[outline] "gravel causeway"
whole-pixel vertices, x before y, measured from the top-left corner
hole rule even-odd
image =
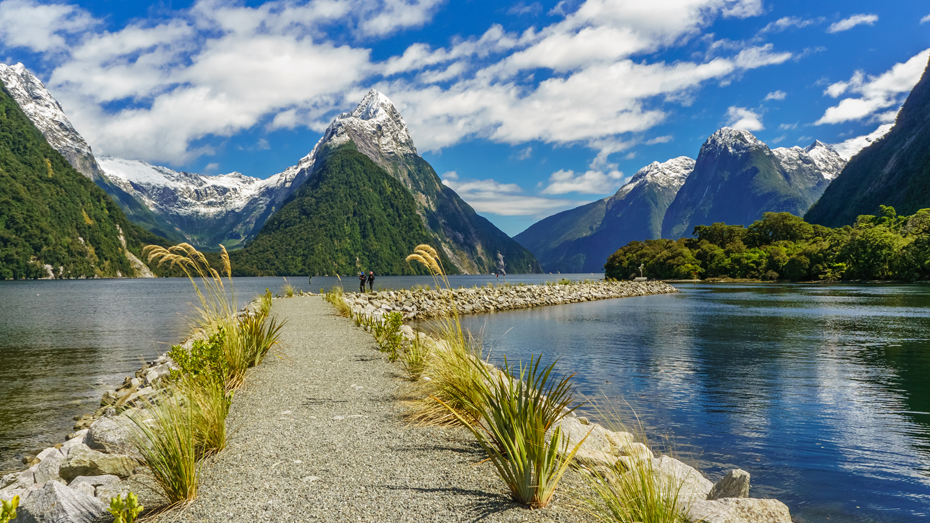
[[[402,398],[412,386],[401,378],[402,369],[379,353],[373,338],[348,319],[334,315],[334,309],[319,296],[275,299],[272,313],[287,321],[279,350],[249,372],[245,386],[236,393],[227,422],[231,435],[227,449],[205,463],[198,498],[188,507],[158,516],[157,522],[213,522],[398,521],[577,522],[591,519],[559,490],[554,503],[543,510],[528,510],[512,501],[484,454],[467,430],[414,427],[404,421]],[[563,480],[563,487],[581,482],[571,470]]]

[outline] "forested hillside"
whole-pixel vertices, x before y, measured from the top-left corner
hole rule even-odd
[[[129,251],[139,255],[143,242],[163,244],[164,240],[130,223],[116,204],[93,182],[75,170],[46,140],[3,87],[0,91],[0,278],[73,277],[102,277],[133,276],[135,272],[123,249],[120,239],[121,230],[124,235]]]
[[[412,195],[403,185],[364,155],[349,147],[342,147],[325,158],[306,182],[265,224],[254,240],[245,249],[231,253],[234,272],[239,275],[298,275],[351,274],[361,270],[372,270],[379,274],[414,274],[423,272],[422,267],[409,265],[404,260],[419,243],[430,243],[431,238],[418,214]],[[446,269],[455,269],[445,258]]]
[[[682,279],[720,277],[802,281],[817,280],[917,280],[930,279],[930,209],[923,209],[911,216],[898,216],[893,208],[882,206],[882,216],[861,215],[855,225],[834,229],[809,223],[789,213],[768,213],[748,227],[718,223],[694,228],[694,238],[683,238],[676,241],[664,239],[630,243],[609,257],[604,267],[608,278],[623,279],[639,274],[639,266],[643,264],[645,277],[662,279]]]

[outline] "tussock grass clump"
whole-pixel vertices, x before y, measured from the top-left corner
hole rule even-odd
[[[417,331],[414,339],[410,341],[401,354],[401,361],[410,381],[418,381],[426,368],[432,352],[432,347],[428,339],[421,337],[420,333]]]
[[[286,277],[284,280],[285,282],[282,288],[283,295],[289,298],[294,296],[296,291],[295,287],[287,281]]]
[[[534,508],[540,508],[548,505],[561,479],[584,440],[569,450],[568,441],[562,434],[560,426],[554,429],[550,440],[546,442],[546,432],[564,416],[576,408],[568,408],[574,400],[569,376],[556,381],[552,375],[554,363],[541,368],[539,358],[531,359],[528,365],[520,365],[516,376],[511,377],[511,367],[505,362],[503,371],[496,376],[479,362],[473,364],[483,377],[482,381],[474,384],[485,406],[479,413],[479,423],[470,422],[450,407],[447,408],[469,428],[488,455],[498,474],[507,486],[514,500]],[[458,390],[461,402],[471,402],[474,392],[469,390]]]
[[[194,409],[191,403],[169,395],[145,410],[151,414],[152,419],[140,415],[130,416],[135,428],[132,432],[132,439],[149,469],[151,475],[162,491],[169,504],[173,505],[193,500],[197,494],[198,478],[199,472],[197,440]]]
[[[634,411],[637,426],[633,431],[636,440],[640,441],[650,449],[650,457],[639,456],[625,462],[617,461],[614,466],[585,471],[584,476],[593,496],[577,496],[579,500],[597,520],[608,523],[687,523],[686,513],[689,507],[684,506],[681,494],[686,478],[675,478],[656,469],[651,446],[645,432]],[[595,411],[609,429],[620,432],[627,432],[615,410],[594,402]]]
[[[352,317],[352,311],[350,306],[345,301],[343,295],[343,288],[334,286],[330,291],[324,294],[324,299],[335,307],[338,315],[350,318]]]
[[[265,293],[259,297],[259,301],[260,305],[259,310],[259,315],[265,317],[269,316],[271,310],[272,304],[272,294],[267,287]]]
[[[227,390],[224,382],[214,378],[204,379],[196,379],[189,377],[184,377],[179,381],[178,386],[179,391],[184,400],[190,404],[194,435],[195,453],[198,459],[214,454],[224,449],[227,442],[227,435],[225,421],[227,417],[233,394]]]
[[[439,339],[435,348],[424,359],[425,367],[422,372],[431,378],[424,387],[429,396],[436,398],[455,411],[457,416],[435,401],[425,399],[415,404],[414,410],[409,416],[414,423],[430,425],[459,425],[461,418],[476,422],[482,407],[483,398],[478,392],[475,384],[483,379],[483,375],[475,365],[476,362],[484,364],[482,344],[463,331],[455,303],[453,292],[439,292],[440,298],[449,302],[449,314],[438,319],[436,334]],[[425,266],[433,277],[437,290],[451,289],[436,249],[428,245],[422,244],[416,247],[414,253],[405,258],[407,262],[415,261]],[[470,391],[467,395],[462,391]]]

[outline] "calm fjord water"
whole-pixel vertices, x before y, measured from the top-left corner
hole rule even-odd
[[[614,404],[633,406],[653,440],[667,435],[676,453],[716,480],[734,466],[752,473],[754,497],[773,496],[787,503],[798,521],[899,522],[922,521],[930,517],[930,287],[883,285],[683,285],[680,294],[604,301],[467,317],[464,323],[481,334],[496,363],[506,355],[511,362],[541,353],[547,361],[559,357],[559,372],[577,372],[576,383],[583,394],[609,397]],[[0,421],[0,470],[14,467],[19,452],[53,444],[70,430],[74,415],[94,410],[102,392],[183,337],[194,296],[186,279],[38,282],[0,282]],[[277,292],[284,281],[277,277],[236,280],[241,302],[269,288]],[[377,278],[379,287],[403,287],[431,282],[428,278]],[[453,277],[453,285],[483,284],[489,277]],[[339,283],[335,278],[313,278],[313,290]],[[530,284],[561,276],[526,276]],[[356,283],[349,276],[344,286],[351,291]],[[308,291],[306,281],[290,280]]]

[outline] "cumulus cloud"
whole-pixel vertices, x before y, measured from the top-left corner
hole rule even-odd
[[[765,98],[766,101],[771,100],[776,100],[780,101],[786,99],[786,92],[779,90],[772,92],[768,93]]]
[[[897,63],[889,70],[877,76],[868,76],[862,71],[856,71],[849,81],[836,82],[827,87],[825,94],[836,99],[845,94],[855,94],[859,96],[842,99],[839,104],[828,108],[815,125],[833,124],[862,119],[873,116],[890,108],[899,106],[903,101],[902,96],[910,92],[919,80],[930,58],[930,49],[926,49],[903,63]]]
[[[930,22],[930,15],[927,15],[920,20],[920,24]]]
[[[518,185],[501,183],[492,179],[482,180],[461,180],[456,172],[452,171],[442,176],[442,183],[454,190],[457,194],[477,211],[504,216],[529,216],[542,217],[557,211],[574,206],[578,203],[570,200],[535,197],[526,195]]]
[[[827,30],[828,33],[836,33],[846,31],[858,25],[866,24],[867,25],[872,25],[879,20],[879,16],[872,14],[857,14],[844,19],[830,25]]]
[[[78,7],[61,4],[40,4],[33,0],[8,0],[0,3],[0,40],[9,47],[24,47],[36,52],[60,51],[66,47],[68,39],[74,35],[91,29],[98,25],[98,21]]]
[[[577,173],[571,170],[559,170],[550,176],[549,183],[540,193],[556,195],[575,192],[585,194],[604,194],[614,192],[624,177],[623,172],[616,170],[606,172],[591,170],[581,173]]]
[[[732,106],[727,109],[727,125],[732,128],[740,130],[753,131],[764,130],[760,115],[750,109]]]

